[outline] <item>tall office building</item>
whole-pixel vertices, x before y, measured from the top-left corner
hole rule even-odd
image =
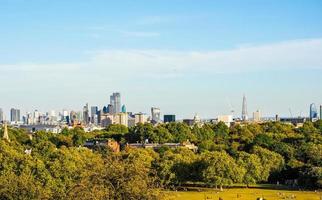
[[[98,106],[91,106],[91,123],[97,124],[98,112]]]
[[[107,108],[106,112],[107,111],[106,113],[113,114],[114,110],[113,105],[109,104],[108,104]]]
[[[322,105],[320,105],[320,120],[322,120]]]
[[[312,120],[312,121],[317,119],[318,117],[318,115],[316,107],[314,103],[310,104],[310,120]]]
[[[19,109],[11,108],[10,113],[10,118],[11,120],[9,121],[14,122],[19,122],[20,120],[20,110]]]
[[[33,114],[33,124],[38,124],[40,121],[40,114],[38,110],[35,110]]]
[[[243,98],[242,111],[242,121],[247,121],[248,119],[247,104],[246,97],[244,94]]]
[[[0,123],[4,121],[4,117],[2,108],[0,108]]]
[[[110,103],[112,106],[112,113],[111,111],[109,112],[114,114],[116,113],[120,113],[121,111],[121,97],[120,93],[116,92],[114,93],[110,96]]]
[[[86,104],[83,108],[83,122],[86,124],[90,123],[89,122],[89,110],[88,103],[86,103]]]
[[[151,109],[152,123],[157,123],[160,121],[160,117],[161,111],[160,113],[160,108],[152,107]]]

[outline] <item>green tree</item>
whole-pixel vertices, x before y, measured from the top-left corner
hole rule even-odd
[[[243,183],[247,184],[247,186],[251,184],[255,184],[261,181],[262,181],[262,176],[263,166],[261,165],[261,161],[259,157],[257,155],[253,154],[249,154],[245,152],[240,152],[238,155],[237,164],[245,169],[245,173],[243,177]]]
[[[222,151],[223,152],[206,152],[201,155],[203,160],[204,160],[206,168],[203,172],[203,177],[205,182],[210,185],[213,186],[220,186],[221,190],[223,186],[229,186],[233,184],[234,183],[238,183],[242,182],[242,179],[245,173],[245,169],[239,166],[238,166],[233,158],[229,156],[226,152]]]

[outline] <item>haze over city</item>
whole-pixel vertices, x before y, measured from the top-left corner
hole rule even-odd
[[[0,4],[0,78],[2,82],[0,107],[8,114],[11,107],[21,108],[22,112],[38,110],[43,111],[69,109],[81,110],[84,104],[103,106],[108,104],[110,94],[115,91],[122,92],[122,101],[130,111],[148,113],[152,106],[160,107],[163,113],[174,113],[180,118],[191,118],[197,112],[201,118],[213,118],[221,114],[229,114],[232,107],[237,115],[241,114],[243,93],[247,96],[249,114],[259,108],[264,116],[290,116],[289,109],[296,115],[308,116],[310,103],[322,104],[322,19],[322,1],[284,1],[272,0],[256,1],[252,0],[240,1],[201,1],[197,4],[191,0],[143,1],[126,1],[118,2],[98,0],[94,1],[3,0]]]

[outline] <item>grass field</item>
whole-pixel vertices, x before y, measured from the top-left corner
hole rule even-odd
[[[322,200],[322,192],[313,192],[293,191],[281,190],[259,189],[248,189],[245,188],[241,189],[227,189],[222,192],[212,190],[200,192],[194,192],[190,191],[184,192],[168,192],[167,195],[170,200],[218,200],[220,196],[224,200],[255,200],[260,197],[264,197],[264,199],[269,200]]]

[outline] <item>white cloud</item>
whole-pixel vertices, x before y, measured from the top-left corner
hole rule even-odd
[[[122,76],[123,78],[130,77],[148,77],[175,78],[195,73],[201,74],[230,73],[235,73],[243,71],[261,70],[298,69],[314,69],[312,68],[322,69],[322,39],[313,39],[309,40],[299,40],[256,46],[246,46],[224,51],[210,51],[206,52],[198,51],[179,51],[157,50],[141,50],[137,49],[123,50],[104,50],[90,53],[87,62],[81,64],[77,62],[73,63],[38,64],[34,63],[7,65],[0,65],[0,71],[31,71],[37,73],[37,71],[42,72],[73,72],[85,75],[89,73],[99,76],[108,73],[112,79]]]
[[[126,37],[156,37],[160,36],[160,33],[156,32],[152,32],[140,31],[120,31],[121,34]]]
[[[311,40],[297,40],[265,45],[244,47],[222,51],[210,51],[206,52],[194,51],[178,51],[156,50],[109,50],[97,52],[93,57],[91,62],[101,66],[108,66],[118,71],[131,72],[136,73],[165,75],[174,74],[205,73],[233,73],[243,71],[255,70],[284,69],[293,69],[298,68],[303,69],[314,68],[318,68],[322,69],[322,39],[313,39]]]

